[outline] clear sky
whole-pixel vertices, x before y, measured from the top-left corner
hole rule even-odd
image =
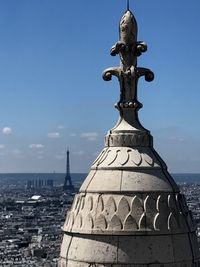
[[[78,0],[74,1],[64,0],[0,0],[0,172],[65,172],[65,151],[68,146],[71,152],[71,171],[76,172],[87,172],[92,162],[103,147],[105,133],[117,122],[118,113],[113,104],[119,100],[119,88],[116,79],[111,82],[104,82],[101,77],[101,73],[105,68],[119,64],[119,58],[110,57],[109,52],[111,47],[118,39],[118,21],[125,10],[126,0]],[[200,90],[199,86],[200,68],[200,51],[199,47],[200,39],[200,0],[177,0],[173,1],[155,0],[130,0],[131,6],[139,25],[139,39],[148,43],[148,51],[139,60],[138,66],[151,68],[155,74],[155,82],[149,83],[140,80],[139,87],[139,100],[145,105],[140,112],[140,119],[143,125],[150,130],[154,137],[154,145],[156,149],[166,162],[171,172],[200,172]]]

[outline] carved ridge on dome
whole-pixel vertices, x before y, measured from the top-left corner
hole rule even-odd
[[[184,207],[183,199],[181,194],[166,193],[158,194],[155,193],[151,194],[134,194],[133,196],[127,195],[126,196],[103,194],[86,194],[86,196],[80,194],[80,197],[75,199],[76,204],[72,210],[68,214],[66,222],[64,227],[64,231],[69,232],[92,233],[101,234],[105,233],[122,234],[129,232],[129,234],[134,234],[148,232],[148,234],[154,234],[155,232],[158,234],[181,233],[186,233],[190,231],[195,231],[195,225],[191,216],[188,210],[184,210],[184,215],[186,215],[187,220],[185,221],[181,207]],[[77,212],[78,207],[83,207],[78,213]],[[85,203],[84,208],[82,203]],[[93,203],[91,208],[91,203]]]
[[[114,168],[122,168],[120,167],[127,168],[125,167],[132,168],[136,167],[153,168],[163,168],[166,166],[161,166],[161,164],[153,152],[150,148],[144,148],[118,147],[111,147],[106,150],[103,150],[99,159],[95,160],[92,166],[91,165],[91,169]]]
[[[133,134],[125,133],[127,134],[114,133],[110,134],[105,137],[105,146],[108,147],[118,147],[116,146],[124,147],[128,146],[129,147],[142,147],[142,146],[146,147],[150,147],[152,143],[152,136],[149,135],[145,133],[146,134],[144,134],[140,132],[138,133],[139,132],[135,133],[131,133]]]

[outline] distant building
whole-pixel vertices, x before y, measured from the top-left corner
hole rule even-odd
[[[29,189],[35,189],[48,188],[52,188],[54,185],[54,181],[51,179],[41,180],[43,179],[36,179],[34,180],[28,180],[26,184],[26,188]]]
[[[53,180],[51,179],[46,180],[46,183],[47,181],[46,186],[52,188],[54,184],[53,185]]]
[[[64,183],[63,190],[66,191],[74,192],[74,188],[75,189],[72,183],[72,181],[70,171],[70,167],[69,154],[69,150],[67,150],[67,151],[66,155],[67,153],[66,169],[66,174]]]

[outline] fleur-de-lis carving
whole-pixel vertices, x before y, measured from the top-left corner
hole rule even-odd
[[[117,105],[117,108],[121,110],[125,108],[132,108],[138,111],[142,106],[137,99],[137,84],[140,77],[144,76],[146,81],[151,81],[154,79],[154,75],[152,71],[146,68],[137,67],[137,58],[143,53],[147,51],[147,46],[145,42],[141,41],[137,41],[137,34],[138,30],[137,23],[133,15],[129,9],[127,9],[120,22],[119,32],[120,36],[120,40],[111,48],[110,52],[111,56],[119,55],[121,63],[119,67],[114,67],[106,69],[103,73],[103,78],[106,82],[112,80],[112,76],[116,76],[118,78],[120,85],[120,100]]]

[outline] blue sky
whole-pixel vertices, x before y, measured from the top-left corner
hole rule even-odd
[[[104,134],[117,122],[118,112],[114,108],[114,104],[119,98],[119,88],[116,80],[107,83],[102,80],[101,73],[106,67],[119,65],[119,58],[110,57],[109,52],[110,47],[118,40],[118,23],[125,9],[126,0],[103,0],[99,1],[85,0],[68,1],[64,0],[0,0],[0,172],[65,172],[65,152],[68,145],[71,152],[71,168],[73,172],[87,172],[92,162],[103,147]],[[166,162],[171,172],[200,172],[200,125],[199,121],[200,107],[199,101],[200,97],[199,79],[200,73],[200,33],[199,29],[200,23],[200,0],[178,0],[174,1],[146,0],[135,1],[131,0],[131,8],[139,24],[139,34],[138,39],[148,43],[148,51],[139,60],[138,66],[151,68],[155,74],[155,82],[147,83],[141,80],[139,84],[139,100],[145,105],[140,112],[140,119],[143,125],[150,130],[154,137],[154,144],[156,149]]]

